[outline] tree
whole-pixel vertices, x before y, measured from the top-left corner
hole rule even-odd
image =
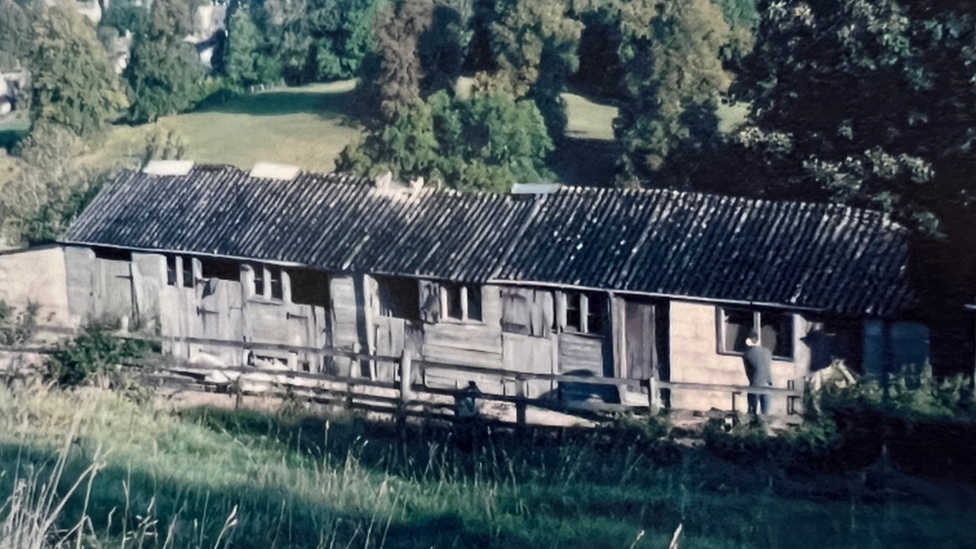
[[[33,76],[31,113],[34,122],[47,121],[64,126],[79,135],[86,136],[102,130],[128,105],[118,78],[111,69],[105,52],[97,38],[95,30],[86,19],[70,6],[59,4],[46,10],[36,26],[31,63]]]
[[[64,126],[41,120],[36,123],[31,133],[20,146],[20,173],[3,187],[0,193],[0,225],[8,239],[13,242],[35,244],[53,241],[65,230],[67,226],[94,195],[102,180],[99,174],[79,163],[77,158],[91,150],[86,141]]]
[[[560,95],[569,76],[577,70],[579,62],[577,52],[583,26],[580,22],[568,16],[566,5],[560,0],[495,0],[488,27],[488,36],[496,67],[491,76],[494,86],[498,86],[519,98],[528,97],[534,100],[545,117],[551,136],[562,136],[566,123],[565,107]]]
[[[412,107],[401,112],[393,123],[370,133],[363,143],[349,146],[343,151],[337,164],[337,169],[377,175],[389,170],[400,181],[422,177],[428,181],[441,182],[450,187],[465,190],[507,191],[513,182],[537,181],[553,177],[545,167],[544,158],[553,146],[538,108],[529,100],[517,100],[508,93],[479,93],[468,99],[453,98],[447,91],[438,91],[425,101],[417,100]]]
[[[654,178],[657,172],[662,169],[670,153],[689,140],[704,142],[717,132],[717,118],[713,115],[720,94],[730,86],[731,76],[722,66],[721,51],[729,42],[731,34],[720,7],[705,0],[637,0],[621,4],[621,45],[619,51],[624,67],[623,92],[627,99],[621,104],[618,117],[614,122],[615,135],[622,147],[621,165],[623,182],[629,184]]]
[[[739,142],[764,174],[763,192],[770,196],[804,196],[812,200],[831,200],[889,211],[910,226],[934,233],[938,228],[938,210],[968,199],[972,187],[967,180],[939,178],[940,170],[949,173],[971,159],[970,148],[976,135],[976,87],[971,68],[976,59],[972,39],[976,26],[973,14],[958,10],[955,4],[931,1],[795,0],[761,3],[762,20],[753,53],[743,61],[743,78],[736,88],[738,97],[751,102],[751,125],[740,133]]]
[[[413,105],[420,96],[421,82],[423,75],[418,47],[420,36],[429,29],[433,21],[434,0],[401,0],[393,4],[388,4],[379,11],[374,23],[374,32],[376,43],[373,53],[364,66],[359,93],[367,116],[379,115],[380,120],[387,122],[394,120],[398,112]]]
[[[247,7],[242,5],[230,17],[226,51],[224,57],[224,69],[228,78],[236,85],[240,87],[245,87],[256,84],[272,82],[280,77],[280,67],[267,49],[266,44],[257,27],[251,19],[250,11]]]
[[[260,26],[269,42],[273,53],[281,65],[283,77],[291,84],[299,84],[317,80],[332,80],[352,77],[357,71],[372,46],[371,26],[375,15],[383,1],[379,0],[265,0],[261,8]]]
[[[26,8],[14,0],[0,0],[0,68],[12,68],[18,63],[26,63],[30,57],[34,36],[33,26],[39,11],[32,2],[27,2]]]
[[[205,73],[193,46],[182,39],[192,31],[191,11],[187,0],[155,0],[151,8],[148,27],[136,39],[125,75],[130,85],[131,97],[130,119],[135,122],[151,122],[162,116],[173,114],[189,109],[199,98],[199,87]]]

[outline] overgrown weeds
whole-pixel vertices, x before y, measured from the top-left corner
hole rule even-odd
[[[765,483],[766,470],[717,464],[703,454],[676,448],[669,459],[662,459],[649,435],[660,426],[641,425],[626,429],[502,429],[485,427],[479,442],[467,453],[455,445],[453,429],[433,423],[409,423],[404,433],[385,422],[311,415],[292,408],[285,413],[203,408],[176,411],[132,402],[116,394],[87,387],[62,392],[35,385],[15,394],[0,388],[0,470],[54,462],[53,455],[69,440],[64,479],[77,480],[91,463],[99,463],[98,473],[69,499],[54,522],[52,544],[83,525],[82,547],[128,547],[159,548],[343,547],[356,548],[459,547],[552,548],[582,546],[602,549],[666,547],[678,523],[684,526],[683,548],[768,547],[771,532],[797,530],[794,547],[898,545],[908,538],[924,545],[952,546],[967,524],[963,508],[950,502],[936,507],[897,500],[877,504],[813,501],[782,493]],[[13,494],[13,485],[0,477],[0,501]],[[853,518],[856,527],[837,527],[837,517]],[[68,488],[62,481],[57,492],[63,496]]]

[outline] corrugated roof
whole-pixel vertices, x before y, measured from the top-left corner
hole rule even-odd
[[[347,175],[303,173],[291,181],[254,178],[231,166],[196,166],[187,176],[159,176],[126,170],[104,188],[64,235],[62,242],[206,254],[296,263],[329,270],[395,274],[476,282],[501,281],[547,283],[723,301],[751,302],[846,313],[889,315],[908,303],[906,231],[879,213],[826,204],[782,203],[674,191],[565,188],[543,197],[470,193],[424,188],[415,190],[372,187],[366,179]]]

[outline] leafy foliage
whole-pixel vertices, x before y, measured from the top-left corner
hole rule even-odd
[[[494,3],[488,26],[488,37],[496,68],[491,74],[490,88],[504,90],[518,98],[529,97],[535,101],[545,118],[550,135],[558,137],[564,133],[566,123],[565,106],[559,94],[564,90],[567,79],[577,70],[579,63],[577,50],[580,42],[583,24],[568,15],[566,5],[559,0],[499,0]]]
[[[105,175],[78,164],[77,157],[88,151],[89,145],[69,129],[47,122],[39,122],[21,146],[20,153],[22,164],[20,174],[5,186],[0,197],[0,218],[4,232],[11,241],[35,244],[53,241],[66,228],[68,224],[93,197]]]
[[[289,84],[299,84],[319,80],[332,80],[351,77],[357,72],[364,58],[372,46],[371,24],[381,2],[377,0],[265,0],[262,5],[261,27],[270,43],[271,49],[281,66],[282,75]]]
[[[188,0],[158,0],[153,2],[147,29],[137,37],[125,75],[130,85],[131,106],[128,117],[135,122],[151,122],[162,116],[173,114],[189,109],[200,99],[199,85],[204,75],[204,70],[198,60],[194,47],[182,39],[192,31],[192,18]]]
[[[31,63],[33,79],[32,117],[35,122],[48,121],[65,126],[79,135],[89,135],[102,130],[128,105],[119,80],[110,68],[106,53],[98,40],[94,29],[85,18],[70,6],[59,4],[45,10],[36,26]]]
[[[976,131],[972,110],[976,94],[971,68],[976,56],[972,41],[976,20],[963,3],[846,0],[790,1],[760,3],[762,17],[754,53],[744,61],[744,76],[736,94],[752,104],[752,126],[744,130],[738,138],[751,163],[765,174],[767,196],[803,196],[818,200],[830,200],[887,210],[912,226],[930,232],[937,230],[939,209],[968,199],[968,178],[939,178],[940,170],[961,172],[972,165],[970,148]]]
[[[9,305],[4,300],[0,300],[0,345],[15,345],[27,342],[33,337],[37,327],[36,318],[39,308],[38,303],[29,303],[23,311],[16,313],[16,308]]]
[[[171,130],[167,132],[159,128],[156,128],[146,136],[145,154],[143,160],[145,164],[152,160],[179,160],[184,158],[187,148],[185,141],[180,133],[175,130]]]
[[[78,386],[90,383],[94,376],[106,373],[109,368],[128,359],[141,357],[150,350],[150,345],[145,341],[133,339],[125,339],[109,336],[101,327],[89,327],[72,340],[58,345],[45,364],[47,378],[54,381],[62,387]]]
[[[17,63],[25,64],[30,58],[34,36],[33,24],[38,17],[40,10],[39,3],[29,1],[21,3],[14,0],[0,0],[0,68],[13,68]]]
[[[649,179],[662,168],[670,153],[687,141],[704,142],[717,132],[717,121],[714,112],[720,94],[730,86],[732,77],[722,66],[721,51],[729,42],[731,34],[720,8],[706,0],[640,0],[624,4],[621,9],[621,37],[620,55],[624,65],[624,93],[627,98],[621,105],[618,118],[614,122],[615,133],[623,149],[621,164],[624,182],[632,184],[639,180]]]
[[[393,123],[369,134],[364,143],[352,145],[343,151],[337,164],[338,169],[376,174],[391,171],[396,178],[403,180],[421,177],[462,190],[482,190],[505,191],[516,181],[536,181],[551,176],[544,166],[544,158],[553,147],[540,112],[532,101],[515,99],[506,93],[479,93],[468,99],[453,98],[442,90],[424,101],[420,100],[399,115]]]
[[[270,48],[252,19],[250,11],[246,6],[241,6],[230,17],[226,50],[224,57],[224,69],[227,76],[234,85],[241,87],[273,82],[280,78],[281,68],[276,59],[271,55]]]

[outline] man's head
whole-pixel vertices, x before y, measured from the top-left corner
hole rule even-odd
[[[746,341],[746,346],[754,347],[759,345],[759,336],[757,332],[751,332]]]

